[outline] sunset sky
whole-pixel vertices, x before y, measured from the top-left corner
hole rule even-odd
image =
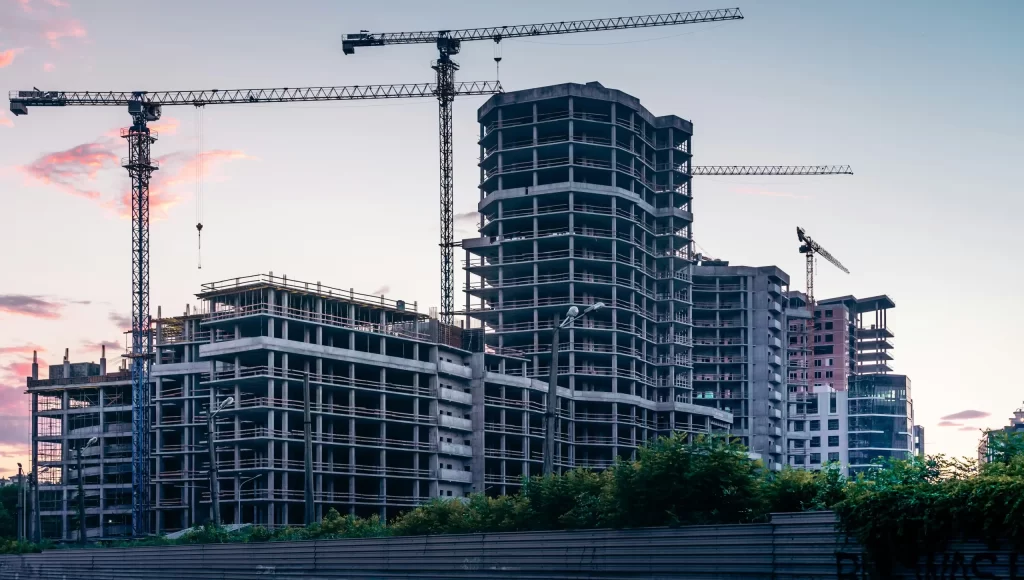
[[[736,264],[781,266],[803,290],[803,262],[793,229],[800,224],[853,272],[848,276],[821,262],[817,296],[890,294],[897,306],[888,318],[895,333],[895,369],[912,377],[917,422],[927,427],[927,451],[973,456],[981,428],[1004,425],[1024,393],[1002,364],[1021,350],[1024,313],[1020,307],[1023,199],[1016,170],[1024,151],[1022,2],[1007,0],[967,3],[951,0],[787,1],[743,1],[741,22],[503,41],[500,79],[506,90],[592,80],[634,95],[655,114],[675,114],[693,121],[695,164],[851,164],[855,176],[800,178],[696,178],[694,209],[698,250]],[[424,309],[438,304],[437,104],[423,101],[217,106],[203,112],[203,171],[199,171],[197,109],[165,107],[153,155],[162,163],[153,185],[152,304],[170,314],[181,312],[204,282],[266,271],[416,302]],[[342,33],[457,28],[731,7],[687,0],[464,2],[363,2],[235,0],[0,0],[0,86],[6,90],[176,90],[431,82],[431,45],[374,48],[343,56]],[[130,227],[125,217],[129,179],[118,161],[128,153],[117,132],[130,121],[126,110],[113,107],[35,108],[17,119],[3,108],[0,124],[0,476],[27,457],[29,402],[23,394],[33,349],[45,363],[59,363],[67,347],[73,361],[98,361],[101,343],[120,353],[130,307]],[[475,111],[485,98],[476,96],[455,102],[456,212],[469,216],[479,200]],[[464,44],[459,80],[494,80],[493,42]],[[204,222],[202,269],[198,269],[196,220]],[[472,217],[457,222],[457,237],[473,236]],[[197,215],[197,177],[202,173],[202,213]]]

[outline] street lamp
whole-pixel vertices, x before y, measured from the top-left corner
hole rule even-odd
[[[229,396],[221,401],[207,415],[208,441],[208,446],[210,465],[210,480],[209,484],[211,493],[212,515],[213,522],[216,527],[221,525],[219,498],[220,493],[216,458],[214,421],[217,414],[221,411],[234,403],[234,398]]]
[[[76,449],[77,486],[78,490],[78,509],[79,531],[79,543],[84,545],[87,540],[86,520],[82,460],[82,450],[86,448],[90,447],[98,442],[98,437],[92,437],[83,445],[79,444]]]
[[[569,308],[563,321],[555,326],[552,331],[550,369],[546,401],[545,422],[545,433],[543,463],[543,476],[551,476],[554,471],[555,437],[558,405],[557,398],[557,379],[559,340],[559,331],[563,328],[569,327],[577,320],[597,310],[604,308],[606,304],[598,302],[589,306],[581,313],[578,307],[574,305]]]
[[[26,535],[24,529],[25,511],[25,503],[23,500],[24,491],[23,482],[23,467],[21,462],[17,463],[18,469],[18,485],[17,508],[18,525],[17,526],[17,536],[18,540],[24,540]]]
[[[262,476],[260,475],[256,475],[240,482],[238,486],[238,490],[236,494],[237,507],[236,508],[236,524],[243,524],[241,515],[242,511],[242,503],[241,499],[242,489],[245,484],[258,479]],[[253,524],[257,523],[254,516],[254,520]]]
[[[50,466],[45,466],[38,470],[34,476],[30,476],[30,483],[32,483],[33,503],[33,509],[34,513],[33,520],[33,542],[40,543],[42,539],[40,506],[39,493],[39,474],[45,473],[50,470]]]

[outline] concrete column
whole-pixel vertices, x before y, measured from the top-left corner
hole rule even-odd
[[[267,300],[268,300],[267,308],[270,315],[267,319],[268,328],[268,332],[267,336],[271,338],[275,338],[275,325],[276,321],[273,315],[276,311],[275,294],[275,290],[269,287]]]
[[[281,334],[280,338],[287,340],[289,336],[289,321],[287,317],[290,315],[289,309],[290,303],[290,296],[288,292],[282,291],[281,294],[281,305],[279,309],[280,313],[284,317],[281,321]]]

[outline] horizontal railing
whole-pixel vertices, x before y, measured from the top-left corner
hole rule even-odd
[[[280,317],[328,326],[426,341],[435,340],[430,334],[416,331],[412,329],[418,326],[417,322],[384,324],[357,320],[326,313],[319,313],[263,302],[247,305],[210,313],[204,318],[203,323],[227,320],[256,315],[266,315]],[[222,339],[229,340],[234,338],[231,334]]]
[[[435,451],[437,446],[432,442],[421,442],[399,439],[392,439],[376,437],[358,436],[347,434],[315,432],[312,437],[315,443],[339,444],[414,450]],[[254,439],[281,439],[304,440],[304,433],[300,430],[294,430],[272,429],[264,427],[251,428],[216,432],[215,440],[219,442]]]
[[[341,376],[310,373],[309,378],[311,384],[319,384],[400,393],[423,396],[429,396],[433,394],[428,386],[418,386],[350,378]],[[213,372],[211,380],[215,381],[244,379],[253,377],[282,379],[292,381],[301,381],[308,375],[303,371],[282,369],[264,366],[246,367]]]
[[[275,276],[271,274],[255,274],[213,282],[203,283],[201,287],[204,294],[208,292],[227,291],[253,286],[264,285],[271,285],[281,288],[318,294],[325,297],[340,299],[372,306],[381,306],[416,313],[417,303],[388,299],[381,295],[373,295],[356,292],[351,288],[345,289],[324,285],[319,282],[312,283],[290,279],[285,276]]]

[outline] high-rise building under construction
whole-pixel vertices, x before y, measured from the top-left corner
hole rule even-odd
[[[677,116],[654,116],[634,97],[593,82],[584,85],[570,83],[494,95],[477,111],[480,128],[480,236],[461,242],[466,252],[466,313],[483,326],[489,346],[523,352],[531,376],[545,381],[549,375],[553,329],[570,306],[607,305],[563,331],[559,346],[558,387],[565,390],[558,409],[562,420],[555,461],[561,467],[607,467],[618,457],[632,457],[637,447],[656,436],[673,432],[704,433],[728,429],[733,419],[729,412],[693,403],[691,244],[691,194],[690,171],[692,123]],[[505,449],[531,457],[538,442],[524,434],[507,432],[501,425],[520,422],[519,413],[489,408],[483,437]],[[540,464],[488,457],[487,468],[539,474]]]

